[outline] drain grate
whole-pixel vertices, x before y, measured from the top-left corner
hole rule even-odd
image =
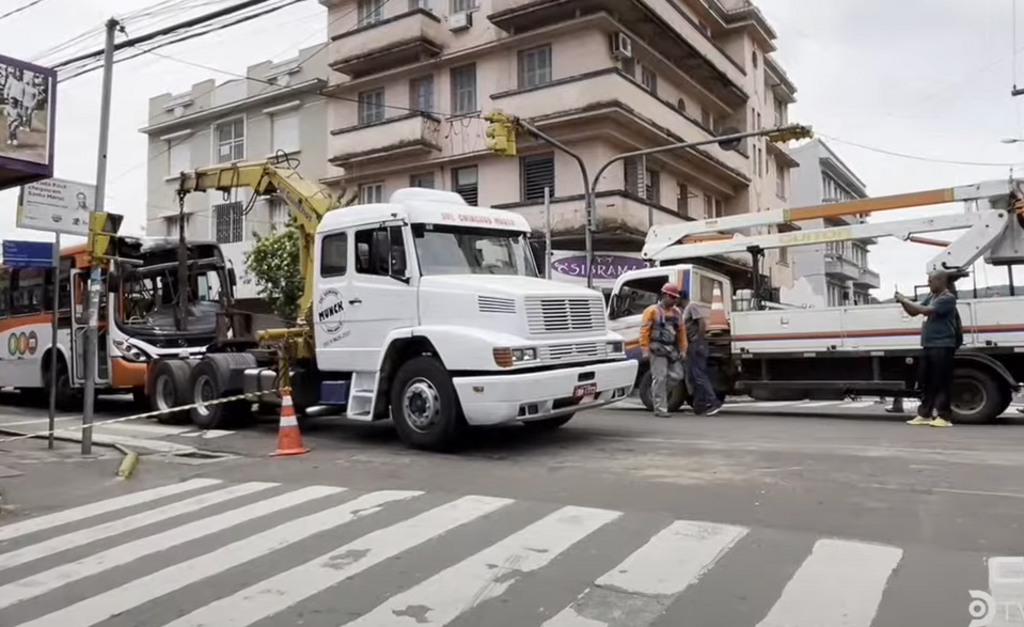
[[[188,451],[157,456],[154,458],[174,463],[190,464],[194,465],[212,463],[237,458],[238,456],[233,454],[209,451],[195,450]]]

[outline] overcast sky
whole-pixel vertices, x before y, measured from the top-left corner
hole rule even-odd
[[[777,56],[800,90],[790,120],[811,124],[877,196],[1009,177],[1013,162],[1024,168],[1024,144],[1006,145],[1000,139],[1024,136],[1023,100],[1009,97],[1014,80],[1014,46],[1024,49],[1024,36],[1014,43],[1012,0],[987,0],[975,3],[951,0],[755,0],[779,33]],[[214,73],[151,56],[117,65],[109,163],[108,209],[126,215],[125,228],[135,233],[145,221],[146,140],[137,130],[146,124],[147,98],[165,92],[180,92]],[[162,51],[173,56],[237,73],[262,60],[287,58],[300,48],[324,40],[327,10],[310,0],[269,17]],[[0,22],[1,53],[27,59],[103,23],[111,15],[122,15],[150,4],[150,0],[44,0],[38,6]],[[100,82],[98,72],[59,86],[56,176],[89,182],[94,181]],[[872,249],[871,264],[883,274],[883,287],[877,295],[887,299],[895,285],[908,292],[922,282],[925,264],[939,249],[884,240]],[[0,192],[0,237],[13,237],[16,192]],[[1005,270],[978,267],[977,278],[981,285],[1005,282]],[[885,219],[959,210],[958,206],[889,213]],[[0,0],[0,14],[27,1]],[[990,166],[939,163],[927,159],[997,164]],[[884,154],[852,144],[919,157],[914,159]],[[102,46],[102,36],[91,41],[94,47]],[[25,237],[47,237],[39,234],[17,233]],[[1016,73],[1024,85],[1024,70]]]

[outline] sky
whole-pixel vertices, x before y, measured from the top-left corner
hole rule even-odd
[[[880,195],[947,187],[1009,177],[1015,163],[1017,175],[1024,177],[1024,144],[1006,145],[1000,140],[1024,137],[1024,97],[1009,96],[1016,78],[1024,86],[1024,33],[1016,37],[1014,0],[988,0],[972,3],[961,0],[755,0],[778,33],[776,57],[799,88],[789,120],[810,125],[867,184],[870,195]],[[108,173],[107,209],[125,215],[124,232],[138,232],[145,219],[146,140],[137,130],[146,124],[148,98],[167,92],[177,93],[210,76],[227,81],[230,77],[161,58],[146,56],[116,65]],[[289,59],[300,48],[325,40],[327,10],[314,0],[309,0],[242,26],[160,51],[176,58],[240,74],[257,61]],[[110,15],[123,15],[151,4],[151,0],[44,0],[36,6],[0,22],[0,54],[31,60],[43,51],[102,24]],[[89,182],[95,179],[100,82],[99,72],[61,84],[58,92],[56,177]],[[897,287],[908,294],[923,281],[926,263],[939,249],[884,238],[872,250],[869,263],[882,274],[883,286],[875,294],[884,300]],[[49,235],[15,230],[16,191],[0,192],[0,238],[47,239]],[[958,205],[888,212],[880,221],[962,210]],[[979,265],[975,274],[979,285],[1006,283],[1006,271]],[[0,0],[0,14],[23,4],[28,0]],[[77,50],[102,47],[101,33]],[[1024,284],[1024,268],[1018,272],[1017,283]]]

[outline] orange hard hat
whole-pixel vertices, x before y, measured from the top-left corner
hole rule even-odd
[[[667,283],[662,287],[661,292],[663,294],[667,294],[673,297],[678,298],[680,297],[680,292],[678,286],[672,283]]]

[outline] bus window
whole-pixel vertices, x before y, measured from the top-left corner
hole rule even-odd
[[[43,301],[45,290],[45,270],[33,269],[13,269],[12,274],[12,292],[11,315],[15,316],[39,314],[43,312]]]
[[[0,319],[8,318],[10,311],[10,279],[11,279],[9,270],[4,269],[0,271]]]

